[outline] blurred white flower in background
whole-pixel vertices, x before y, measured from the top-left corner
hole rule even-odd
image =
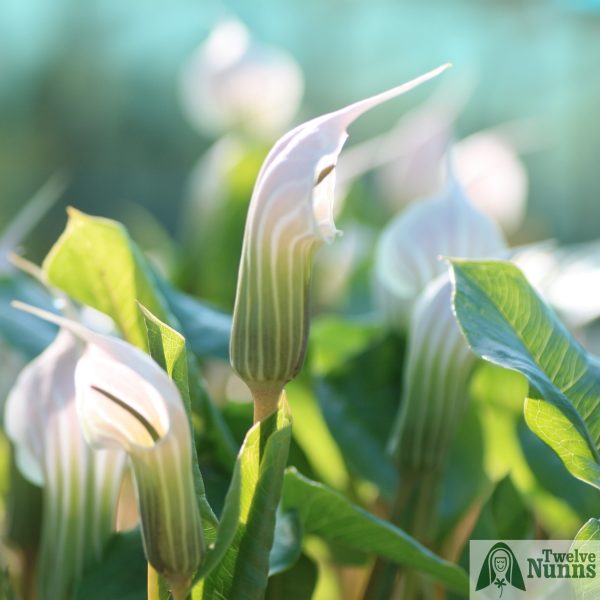
[[[394,213],[401,211],[408,203],[441,193],[447,178],[447,156],[452,157],[454,175],[474,205],[497,222],[506,233],[515,233],[525,218],[528,189],[528,175],[519,154],[538,150],[547,143],[539,124],[527,119],[480,131],[454,142],[456,121],[471,93],[472,82],[466,80],[452,86],[442,85],[431,98],[405,115],[391,131],[350,148],[340,162],[338,177],[344,194],[353,180],[370,171],[375,171],[375,181],[380,195]]]
[[[217,25],[208,38],[194,53],[182,70],[180,82],[181,99],[184,111],[191,122],[202,131],[217,135],[238,128],[259,138],[271,138],[282,132],[290,123],[300,104],[304,88],[302,72],[292,57],[282,50],[253,40],[243,24],[235,20],[226,20]]]
[[[524,166],[518,155],[517,150],[508,138],[491,130],[476,133],[461,140],[452,147],[453,167],[457,177],[475,206],[492,218],[508,233],[516,231],[522,223],[525,216],[528,190],[528,177]]]

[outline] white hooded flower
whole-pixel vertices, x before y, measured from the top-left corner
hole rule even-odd
[[[443,256],[481,258],[506,253],[506,245],[499,228],[472,205],[456,181],[452,179],[440,195],[414,204],[390,223],[382,234],[376,251],[375,280],[376,295],[384,318],[392,328],[408,331],[408,360],[405,368],[401,404],[390,444],[390,448],[398,464],[409,470],[434,469],[441,465],[452,440],[467,400],[469,378],[475,360],[455,321],[451,306],[451,288],[446,264],[439,258]]]
[[[443,71],[444,66],[401,86],[304,123],[282,137],[268,155],[257,178],[248,213],[238,280],[231,344],[231,361],[235,369],[252,390],[255,399],[270,398],[270,404],[258,412],[264,416],[275,409],[275,403],[284,385],[298,373],[304,357],[308,327],[308,286],[314,253],[323,243],[332,242],[337,232],[332,218],[336,162],[347,136],[346,129],[358,117],[372,108],[413,88]]]
[[[201,129],[213,133],[222,133],[235,128],[240,128],[260,137],[270,137],[277,134],[288,125],[299,106],[303,90],[303,77],[299,67],[290,55],[279,49],[252,40],[247,29],[239,21],[229,20],[219,24],[193,55],[183,70],[181,80],[181,96],[185,112],[191,121]]]
[[[183,586],[189,581],[203,558],[204,544],[200,517],[193,483],[191,431],[187,415],[178,389],[165,372],[148,355],[125,341],[96,333],[77,323],[37,309],[20,305],[25,309],[60,326],[83,341],[85,345],[75,369],[75,388],[77,408],[84,435],[89,444],[101,453],[108,449],[126,452],[130,460],[136,484],[137,498],[145,550],[148,561],[174,585]]]
[[[125,454],[119,450],[94,451],[85,442],[76,409],[75,394],[75,370],[82,348],[77,339],[68,330],[61,330],[52,344],[22,371],[8,397],[5,412],[5,425],[7,433],[14,445],[17,465],[25,477],[35,484],[43,487],[43,520],[38,569],[38,600],[61,600],[71,598],[76,580],[89,563],[99,560],[113,529],[117,498],[125,465]]]

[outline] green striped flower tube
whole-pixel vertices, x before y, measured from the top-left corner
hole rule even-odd
[[[382,315],[392,329],[408,331],[408,357],[403,376],[402,400],[390,442],[390,450],[401,469],[411,471],[431,471],[441,467],[464,411],[468,395],[468,383],[476,359],[468,347],[455,320],[451,305],[451,288],[447,266],[441,256],[476,258],[503,255],[508,249],[498,226],[474,207],[454,178],[450,175],[450,181],[439,195],[417,202],[391,222],[381,235],[376,251],[375,272],[375,290]]]
[[[38,565],[37,600],[68,600],[74,597],[75,586],[84,569],[100,559],[114,527],[116,504],[126,461],[125,453],[120,450],[93,451],[84,440],[76,409],[74,375],[81,351],[80,344],[68,330],[61,330],[51,345],[22,371],[8,397],[5,409],[5,429],[14,446],[17,465],[25,477],[35,484],[43,487],[43,516]]]
[[[77,409],[84,436],[91,446],[101,452],[111,449],[124,450],[129,457],[134,477],[145,552],[148,562],[171,583],[175,598],[183,597],[194,573],[202,561],[205,549],[200,515],[193,483],[191,429],[182,399],[177,388],[165,372],[147,354],[123,340],[93,332],[77,323],[27,306],[28,311],[57,324],[73,333],[84,342],[84,348],[75,370],[75,388]]]
[[[250,203],[245,230],[234,311],[230,353],[232,366],[251,389],[255,404],[255,421],[261,420],[275,410],[284,385],[298,374],[304,359],[309,322],[308,305],[309,282],[314,254],[321,245],[332,241],[337,233],[333,219],[333,209],[336,162],[347,137],[346,129],[357,118],[372,108],[412,89],[447,69],[445,65],[403,85],[302,124],[282,137],[270,151],[259,173]]]

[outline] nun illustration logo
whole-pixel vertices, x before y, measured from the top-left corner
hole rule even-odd
[[[508,545],[502,542],[497,542],[489,551],[483,563],[477,582],[476,591],[478,591],[493,585],[498,589],[498,598],[501,598],[505,587],[510,586],[520,590],[525,591],[526,589],[523,577],[518,563],[513,552]]]

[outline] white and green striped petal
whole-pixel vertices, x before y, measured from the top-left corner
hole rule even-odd
[[[468,381],[476,358],[468,347],[459,329],[451,309],[451,295],[452,289],[448,275],[444,273],[428,285],[415,304],[409,331],[407,363],[405,367],[401,405],[389,448],[399,466],[409,470],[423,470],[439,468],[447,452],[465,408],[468,395]]]
[[[451,292],[446,263],[439,258],[445,256],[479,258],[506,253],[506,243],[497,225],[474,207],[453,177],[441,195],[413,205],[394,220],[382,234],[376,252],[375,279],[376,295],[384,317],[391,327],[408,331],[408,356],[404,377],[400,409],[390,442],[390,449],[400,467],[404,469],[428,470],[440,467],[446,454],[466,405],[468,384],[474,358],[455,321],[451,306]]]
[[[77,340],[69,331],[61,330],[53,343],[21,372],[8,398],[5,411],[5,425],[7,433],[14,444],[17,464],[24,476],[37,485],[43,486],[43,517],[38,569],[38,600],[67,600],[73,597],[75,583],[86,566],[100,559],[113,529],[117,498],[125,465],[125,452],[112,450],[93,451],[84,440],[76,409],[74,376],[81,349]]]
[[[447,270],[447,266],[440,260],[440,256],[483,258],[493,256],[504,251],[507,245],[498,226],[473,206],[455,179],[451,178],[441,194],[412,205],[392,221],[383,232],[376,248],[375,271],[375,295],[382,314],[389,324],[400,329],[405,329],[409,324],[414,303],[427,284]]]
[[[129,456],[135,480],[138,507],[146,556],[153,567],[174,585],[185,587],[200,564],[204,554],[202,526],[193,483],[191,429],[179,390],[168,376],[147,354],[123,340],[95,333],[75,322],[29,307],[29,311],[54,322],[69,330],[85,342],[85,348],[75,370],[75,389],[77,409],[84,435],[89,444],[100,453],[110,449],[122,449]]]
[[[253,392],[255,399],[268,396],[276,399],[284,385],[298,373],[304,357],[308,327],[308,288],[314,252],[324,243],[332,241],[337,233],[333,219],[333,194],[336,162],[347,136],[346,129],[358,117],[372,108],[413,88],[444,70],[444,66],[401,86],[304,123],[281,138],[268,155],[257,178],[248,213],[238,281],[231,342],[231,363]]]

